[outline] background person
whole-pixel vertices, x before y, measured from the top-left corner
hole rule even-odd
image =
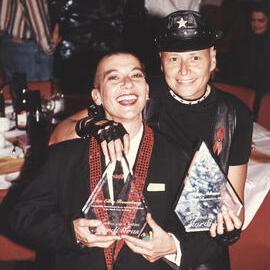
[[[238,42],[234,44],[232,51],[227,57],[225,65],[221,71],[221,79],[227,82],[245,86],[255,90],[256,92],[256,98],[254,106],[254,114],[256,116],[261,98],[265,92],[269,92],[270,78],[270,52],[269,48],[270,44],[269,15],[269,3],[263,2],[260,2],[251,4],[248,12],[249,22],[249,28],[245,35]]]
[[[11,82],[12,74],[16,72],[22,72],[27,74],[27,80],[32,81],[49,80],[53,79],[53,54],[57,45],[60,41],[58,25],[55,25],[53,31],[50,22],[50,18],[48,12],[48,5],[47,0],[17,0],[13,1],[7,0],[2,0],[0,3],[0,30],[2,33],[1,50],[0,54],[2,67],[6,82]]]

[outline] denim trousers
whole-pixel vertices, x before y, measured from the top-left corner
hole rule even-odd
[[[1,60],[1,67],[4,73],[6,82],[10,82],[14,72],[22,72],[26,73],[27,77],[27,81],[38,81],[49,80],[53,79],[53,55],[48,55],[41,50],[35,41],[31,40],[24,40],[20,42],[14,42],[11,37],[7,35],[3,35],[1,38],[1,48],[0,52]]]

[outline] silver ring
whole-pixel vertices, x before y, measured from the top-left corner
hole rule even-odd
[[[77,239],[76,242],[79,247],[83,248],[87,247]]]

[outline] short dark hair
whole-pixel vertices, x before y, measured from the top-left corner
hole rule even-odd
[[[122,54],[131,55],[137,59],[138,59],[139,62],[142,68],[143,73],[145,74],[145,66],[141,59],[140,58],[135,52],[127,50],[117,50],[115,51],[111,51],[103,54],[97,62],[95,68],[95,72],[93,73],[92,84],[92,88],[97,88],[96,82],[97,78],[97,73],[99,65],[103,60],[112,56]]]
[[[270,4],[264,1],[260,2],[255,2],[250,5],[249,13],[251,17],[252,12],[261,12],[265,14],[269,19],[270,17],[269,10],[270,8]]]

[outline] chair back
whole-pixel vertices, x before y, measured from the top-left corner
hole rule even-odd
[[[261,125],[270,130],[270,93],[268,93],[264,95],[261,100],[258,111],[257,119],[256,121]]]
[[[54,92],[57,87],[52,81],[31,81],[27,82],[27,89],[31,91],[32,90],[40,90],[41,97],[46,99],[53,95]],[[10,86],[11,85],[8,84],[4,85],[3,90],[5,99],[11,99],[10,90]]]
[[[231,266],[231,270],[255,270],[253,269],[260,270],[270,269],[270,259],[269,255],[270,249],[270,218],[269,214],[270,204],[270,191],[261,205],[258,211],[251,222],[246,229],[242,231],[240,239],[234,244],[229,247],[230,258]]]
[[[6,237],[2,235],[0,235],[0,261],[34,261],[36,255],[35,251],[16,243]]]
[[[32,81],[27,83],[27,86],[30,91],[33,90],[40,90],[40,93],[41,97],[46,98],[48,98],[52,96],[54,92],[54,87],[55,87],[52,81]]]
[[[253,109],[256,93],[254,90],[243,86],[233,85],[225,83],[219,82],[213,82],[212,84],[219,89],[223,91],[231,94],[239,98],[243,103],[247,105],[248,108],[252,111],[253,111]]]

